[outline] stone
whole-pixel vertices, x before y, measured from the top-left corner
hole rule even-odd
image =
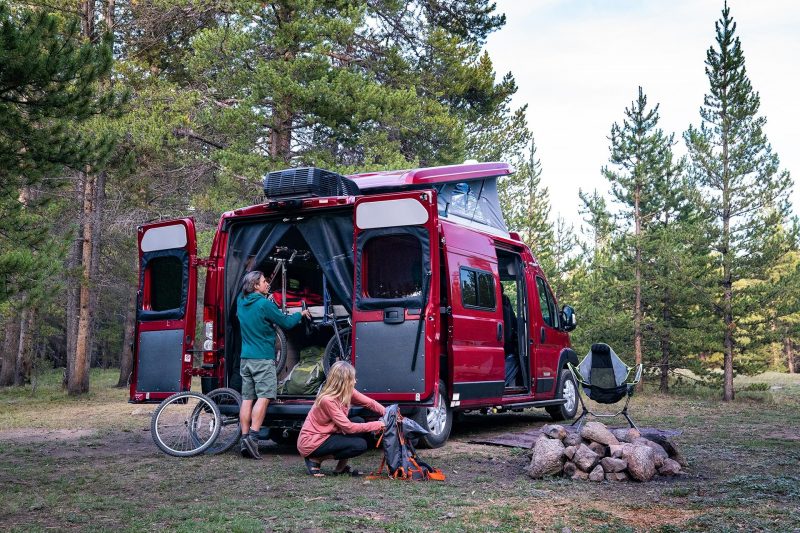
[[[589,474],[579,469],[575,472],[571,478],[571,479],[576,480],[584,480],[584,481],[589,479]]]
[[[645,438],[658,444],[666,451],[670,459],[672,459],[679,463],[681,467],[687,467],[688,463],[671,440],[658,434],[651,434],[649,433],[644,435]]]
[[[603,468],[606,473],[615,473],[624,471],[628,465],[627,460],[619,458],[606,457],[601,460],[601,464]]]
[[[567,435],[567,433],[563,426],[555,424],[549,424],[542,427],[542,433],[548,437],[552,439],[563,440]]]
[[[590,421],[585,424],[580,433],[582,438],[586,439],[606,445],[619,444],[619,440],[614,435],[604,424],[594,421]]]
[[[530,465],[526,469],[527,474],[534,479],[558,474],[562,471],[564,446],[560,440],[556,439],[550,439],[543,435],[534,443],[533,453]]]
[[[601,465],[599,463],[589,474],[589,480],[597,482],[603,481],[605,478],[605,473]]]
[[[624,472],[610,472],[605,474],[605,480],[609,481],[617,482],[626,481],[629,479],[628,475]]]
[[[566,446],[564,450],[564,455],[565,455],[567,459],[572,460],[577,449],[576,446]]]
[[[621,458],[623,453],[623,445],[610,445],[609,448],[609,456],[612,457],[617,458]]]
[[[578,470],[578,469],[574,462],[568,461],[566,463],[565,461],[563,468],[563,472],[566,477],[572,477]]]
[[[570,433],[565,437],[563,441],[566,446],[577,446],[582,443],[582,439],[579,433],[575,432],[576,433]]]
[[[612,434],[621,442],[631,443],[633,439],[641,437],[640,433],[637,429],[633,428],[620,428],[611,430]]]
[[[646,438],[641,437],[633,440],[633,444],[638,445],[642,445],[650,447],[654,452],[657,458],[657,467],[661,464],[663,464],[663,459],[669,458],[669,456],[665,449],[655,442],[651,440]]]
[[[658,468],[658,474],[666,476],[673,476],[681,473],[681,466],[677,461],[668,458],[664,460],[662,467]]]
[[[642,445],[626,445],[623,451],[623,458],[627,459],[628,467],[628,472],[633,479],[640,481],[648,481],[653,478],[656,473],[654,454],[655,453],[652,448]]]
[[[580,470],[587,472],[591,471],[600,459],[600,457],[585,444],[581,444],[577,449],[574,455],[573,460]]]
[[[588,445],[589,448],[601,457],[607,456],[607,450],[606,446],[598,442],[591,441]]]

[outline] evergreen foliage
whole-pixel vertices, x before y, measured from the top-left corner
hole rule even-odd
[[[758,114],[761,98],[753,88],[746,71],[744,54],[727,2],[716,24],[716,45],[709,48],[706,57],[706,72],[709,82],[709,91],[700,110],[701,122],[699,127],[691,126],[684,136],[691,160],[690,170],[702,189],[706,215],[713,223],[718,285],[720,289],[713,298],[724,328],[719,334],[722,339],[724,359],[724,400],[733,400],[734,355],[741,352],[741,340],[748,334],[736,325],[760,307],[756,291],[744,281],[763,279],[766,272],[787,250],[790,239],[774,239],[773,229],[786,219],[790,208],[788,199],[791,183],[788,171],[780,170],[779,157],[773,151],[763,130],[767,120]]]
[[[77,133],[75,126],[108,109],[114,102],[114,95],[98,96],[97,80],[111,68],[111,51],[107,41],[97,44],[81,43],[77,20],[63,24],[60,18],[44,12],[27,9],[11,9],[0,1],[0,281],[0,302],[24,291],[36,291],[63,250],[63,246],[51,238],[52,220],[59,217],[59,208],[46,206],[63,182],[55,179],[65,167],[76,168],[103,160],[111,150],[112,140],[107,137],[94,137]]]

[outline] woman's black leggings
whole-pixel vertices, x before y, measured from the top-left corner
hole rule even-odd
[[[311,458],[318,458],[328,456],[332,456],[337,460],[353,458],[362,454],[367,450],[368,446],[366,439],[362,436],[357,434],[350,435],[338,434],[332,434],[313,452],[308,456]]]

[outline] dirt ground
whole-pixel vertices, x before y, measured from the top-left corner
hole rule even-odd
[[[469,415],[456,427],[445,448],[419,451],[422,458],[445,471],[445,482],[407,482],[330,477],[315,479],[308,477],[296,449],[262,440],[263,462],[244,460],[235,453],[182,459],[165,456],[153,443],[149,429],[151,406],[136,406],[101,395],[88,401],[54,400],[43,402],[0,397],[0,524],[4,530],[49,530],[304,531],[729,531],[800,531],[800,480],[796,467],[800,460],[800,400],[792,388],[783,396],[725,404],[715,399],[647,394],[633,399],[631,410],[636,420],[651,427],[684,431],[673,439],[691,463],[685,476],[644,483],[589,483],[557,478],[533,481],[523,473],[528,460],[525,449],[469,443],[514,431],[530,431],[550,421],[543,411],[532,410],[517,414]],[[374,450],[354,461],[355,466],[369,472],[380,464],[380,451]]]

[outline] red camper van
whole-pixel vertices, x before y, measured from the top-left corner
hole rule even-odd
[[[308,306],[314,319],[290,331],[279,332],[278,379],[285,379],[305,349],[316,349],[326,369],[336,359],[348,359],[358,368],[358,390],[385,404],[396,403],[432,431],[423,444],[440,447],[448,438],[455,412],[520,410],[531,407],[544,408],[557,421],[575,416],[578,390],[565,364],[578,362],[568,334],[576,325],[574,311],[567,305],[560,310],[539,264],[517,234],[508,231],[498,206],[497,179],[513,172],[505,163],[479,163],[343,176],[317,168],[302,168],[269,173],[264,179],[265,203],[223,213],[208,258],[197,258],[195,228],[191,218],[147,224],[138,228],[140,267],[134,367],[129,395],[132,402],[158,402],[176,392],[188,390],[198,376],[204,393],[223,386],[240,390],[239,363],[240,341],[235,301],[244,273],[259,269],[271,278],[276,301],[289,314]],[[280,394],[269,406],[265,424],[273,439],[286,438],[298,430],[313,401],[313,395]],[[195,344],[197,280],[199,268],[206,270],[201,341]]]

